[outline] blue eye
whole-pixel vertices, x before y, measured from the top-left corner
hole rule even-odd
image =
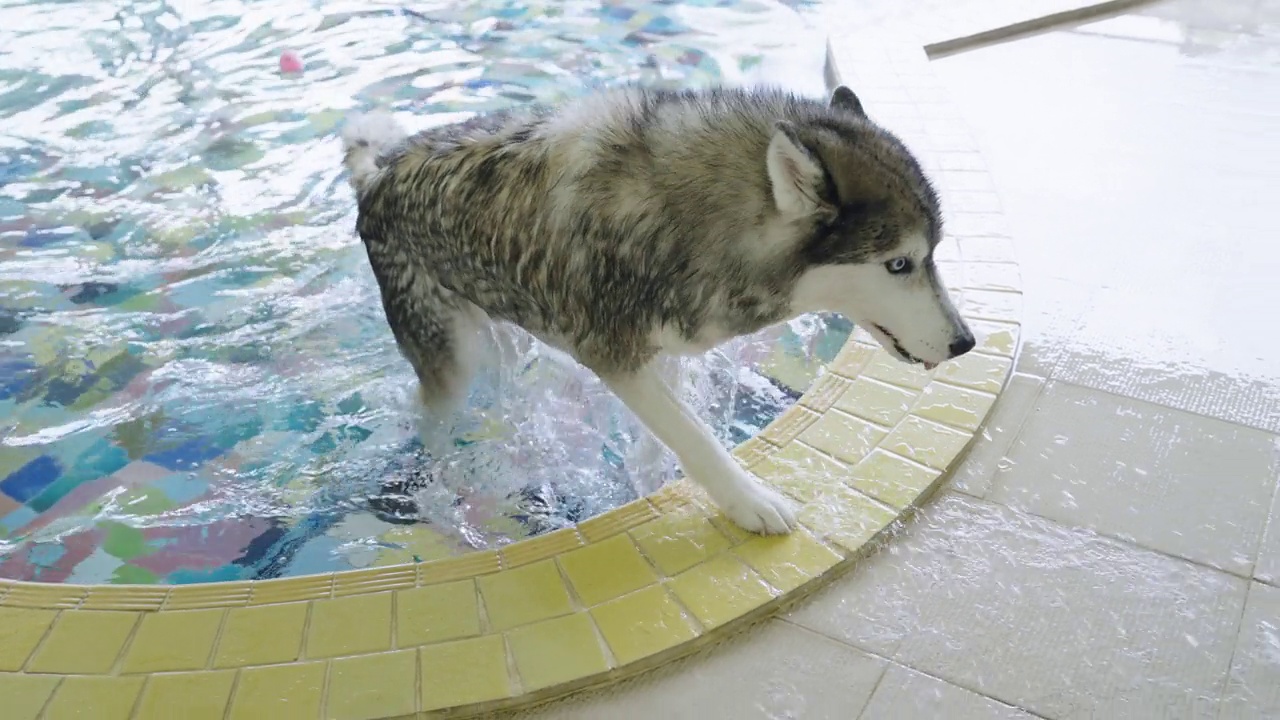
[[[904,257],[897,257],[885,263],[886,270],[890,273],[896,275],[909,274],[913,269],[913,264],[910,258]]]

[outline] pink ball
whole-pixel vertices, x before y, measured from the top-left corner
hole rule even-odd
[[[281,72],[286,74],[303,72],[304,64],[300,57],[295,53],[291,51],[286,51],[281,54],[279,61],[279,67]]]

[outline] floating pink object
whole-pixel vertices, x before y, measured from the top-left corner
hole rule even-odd
[[[279,61],[279,67],[281,72],[286,74],[303,72],[304,64],[300,57],[295,53],[291,51],[286,51],[281,54]]]

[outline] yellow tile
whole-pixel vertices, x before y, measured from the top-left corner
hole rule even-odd
[[[804,394],[798,402],[804,406],[821,413],[829,409],[840,395],[851,385],[848,379],[833,373],[821,375]]]
[[[193,670],[204,668],[208,662],[225,610],[221,609],[172,611],[144,614],[136,635],[125,657],[121,671],[127,673]]]
[[[71,676],[65,678],[57,690],[45,711],[44,720],[128,720],[144,681],[144,676],[119,677],[105,676]]]
[[[779,417],[772,421],[758,436],[779,447],[784,446],[820,418],[820,413],[801,406],[795,405],[787,410]],[[749,467],[760,461],[764,457],[758,457],[755,462],[743,462]]]
[[[695,638],[697,634],[678,604],[661,585],[654,585],[595,607],[590,612],[618,663],[624,665],[655,654]]]
[[[729,554],[723,554],[705,562],[681,574],[670,581],[670,587],[679,599],[706,628],[713,628],[741,616],[773,600],[774,591],[752,570],[739,559]]]
[[[590,542],[596,542],[639,525],[656,517],[656,512],[647,500],[642,498],[579,523],[578,528],[584,537]]]
[[[489,635],[476,638],[434,645],[420,649],[422,701],[422,710],[426,711],[490,701],[510,697],[512,693],[504,641],[500,635]]]
[[[1023,307],[1022,296],[1020,292],[1009,292],[994,290],[965,289],[963,293],[963,313],[966,318],[970,318],[1009,322],[1016,321],[1021,318]]]
[[[760,434],[746,440],[736,446],[731,453],[742,466],[748,467],[762,460],[775,450],[775,446],[764,440]]]
[[[713,504],[703,488],[688,478],[683,477],[667,483],[645,498],[660,515],[680,512],[704,510]]]
[[[61,613],[44,643],[29,663],[28,670],[33,672],[98,674],[109,672],[139,618],[139,613],[100,611],[68,611]]]
[[[251,581],[241,581],[175,586],[171,588],[164,605],[164,609],[191,609],[221,607],[237,607],[245,605],[251,597],[253,585]]]
[[[295,661],[299,657],[307,614],[308,604],[304,602],[236,608],[229,609],[225,627],[214,658],[214,667],[237,667]]]
[[[996,395],[939,383],[931,383],[917,402],[913,414],[957,428],[973,431],[979,427],[994,403]]]
[[[154,674],[150,677],[143,692],[138,712],[134,720],[222,720],[230,697],[236,671],[222,671]]]
[[[973,432],[962,432],[912,415],[902,422],[882,443],[883,448],[909,458],[917,462],[939,470],[945,470],[956,460],[973,436]]]
[[[897,360],[884,351],[880,351],[863,370],[860,375],[904,388],[920,390],[930,381],[930,374],[919,365],[911,365]]]
[[[850,472],[849,467],[826,455],[800,442],[793,442],[753,468],[753,472],[761,477],[771,486],[802,502],[810,501],[828,487],[840,485]]]
[[[981,321],[975,321],[970,323],[971,328],[979,340],[978,350],[990,354],[1011,357],[1016,349],[1019,336],[1020,328],[1018,324]]]
[[[788,592],[818,577],[841,561],[842,557],[802,529],[798,529],[787,535],[779,536],[755,537],[732,551],[740,557],[772,586],[783,592]]]
[[[520,625],[568,613],[573,610],[567,589],[553,560],[547,560],[477,579],[491,627],[498,631],[504,630]]]
[[[896,519],[897,513],[891,509],[854,490],[847,488],[837,488],[800,510],[800,521],[820,536],[850,551],[859,550],[869,540]]]
[[[54,621],[57,611],[0,607],[0,671],[15,671],[20,670],[31,653]]]
[[[61,678],[57,676],[47,676],[0,673],[0,698],[4,708],[4,717],[8,720],[36,720]]]
[[[478,635],[481,629],[476,586],[472,579],[400,591],[396,597],[398,646],[407,647]]]
[[[500,551],[504,567],[513,568],[539,561],[552,558],[575,548],[581,547],[583,543],[575,528],[570,527],[510,544]]]
[[[835,403],[836,408],[852,415],[885,426],[892,427],[906,415],[919,394],[915,391],[898,387],[864,377],[860,377],[854,381]]]
[[[254,584],[252,593],[248,601],[249,605],[262,605],[330,598],[333,594],[333,575],[321,575],[319,576],[305,576],[261,581]]]
[[[878,449],[853,468],[853,476],[849,483],[854,488],[892,507],[900,510],[914,504],[921,493],[928,489],[939,477],[939,471],[912,462],[882,450]]]
[[[326,718],[333,720],[371,720],[409,715],[414,712],[416,689],[416,650],[401,651],[334,660],[330,672]]]
[[[875,349],[869,346],[850,341],[842,349],[835,359],[828,367],[833,371],[846,377],[857,378],[867,364],[875,356]]]
[[[510,632],[508,638],[524,691],[528,692],[606,672],[610,668],[592,623],[585,612],[520,627]]]
[[[592,606],[657,582],[656,574],[629,536],[622,534],[565,554],[559,560],[574,589],[585,605]]]
[[[418,568],[412,565],[398,565],[391,567],[378,567],[339,573],[334,575],[334,597],[362,594],[369,594],[381,591],[415,587]]]
[[[1012,366],[1012,359],[1005,357],[996,357],[971,353],[939,365],[936,374],[937,378],[953,384],[993,393],[999,393],[1002,388]]]
[[[83,609],[100,610],[137,610],[156,611],[163,605],[170,589],[166,587],[100,585],[91,587],[86,597],[79,607]]]
[[[325,676],[325,662],[307,662],[272,666],[249,668],[240,671],[240,678],[236,688],[228,720],[315,720],[319,717]]]
[[[644,553],[662,573],[672,576],[732,546],[730,540],[715,528],[709,519],[698,510],[689,509],[670,513],[631,530],[631,535]]]
[[[474,551],[457,556],[421,563],[418,567],[419,583],[423,585],[461,580],[499,571],[501,567],[501,561],[497,551]]]
[[[378,652],[391,649],[392,592],[381,592],[376,594],[315,601],[312,608],[312,614],[306,652],[308,658],[317,658]]]
[[[42,609],[65,609],[76,608],[83,600],[87,592],[84,587],[70,586],[59,584],[24,584],[14,585],[4,597],[4,605],[11,607]]]
[[[829,410],[823,417],[801,434],[800,440],[847,463],[853,464],[862,459],[886,434],[885,430],[861,419],[836,410]]]

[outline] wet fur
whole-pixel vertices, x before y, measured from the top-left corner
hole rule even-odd
[[[898,139],[869,120],[853,92],[841,87],[824,103],[773,90],[662,91],[628,88],[602,92],[559,109],[497,114],[407,137],[387,115],[352,118],[343,136],[359,206],[358,231],[365,244],[392,332],[421,382],[423,402],[437,416],[448,413],[465,396],[477,337],[493,319],[515,323],[595,371],[675,454],[734,520],[752,531],[785,532],[795,524],[788,505],[737,466],[657,375],[654,361],[661,354],[692,354],[806,312],[844,307],[811,307],[838,289],[839,267],[877,267],[909,237],[919,238],[920,283],[940,305],[939,316],[967,335],[935,275],[930,254],[942,235],[938,198],[915,159]],[[893,336],[898,356],[916,361]]]

